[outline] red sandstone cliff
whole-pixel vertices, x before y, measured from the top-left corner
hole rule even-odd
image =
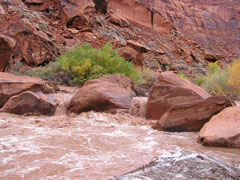
[[[240,31],[239,24],[239,12],[240,2],[235,0],[231,1],[218,0],[218,1],[164,0],[64,0],[10,0],[8,1],[0,0],[0,32],[2,35],[0,41],[0,54],[5,57],[1,65],[1,71],[6,71],[11,69],[15,63],[20,62],[27,66],[37,66],[55,59],[55,57],[61,54],[76,44],[82,44],[87,41],[91,43],[93,47],[100,47],[108,41],[112,41],[114,48],[118,48],[120,53],[126,60],[134,62],[136,66],[146,66],[163,70],[170,70],[183,71],[191,74],[206,73],[206,65],[209,61],[226,60],[240,56],[239,46]],[[8,44],[10,38],[14,43]]]
[[[186,37],[191,38],[200,44],[205,48],[213,52],[221,54],[230,59],[235,58],[240,56],[240,1],[236,0],[170,0],[138,0],[167,19],[174,26]]]

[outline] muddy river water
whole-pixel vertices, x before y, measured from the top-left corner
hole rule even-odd
[[[204,147],[196,142],[197,137],[197,133],[174,133],[162,132],[151,129],[149,125],[142,119],[133,117],[129,115],[113,115],[101,113],[89,112],[77,116],[69,117],[65,115],[60,115],[51,117],[23,116],[12,115],[1,113],[0,118],[0,180],[23,179],[35,179],[39,180],[54,179],[104,180],[113,179],[113,177],[121,175],[144,165],[161,155],[168,154],[170,150],[179,151],[185,149],[194,151],[215,157],[232,164],[240,170],[240,149],[214,148]]]

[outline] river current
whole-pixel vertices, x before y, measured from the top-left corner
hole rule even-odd
[[[41,180],[55,179],[60,180],[74,179],[79,180],[111,180],[115,177],[134,170],[154,160],[159,156],[167,155],[173,151],[177,153],[183,150],[188,150],[214,157],[229,163],[240,170],[240,150],[228,148],[215,148],[205,147],[195,142],[199,133],[178,133],[162,132],[152,129],[146,120],[128,115],[114,115],[102,113],[89,112],[75,116],[57,115],[52,117],[24,116],[20,116],[1,113],[0,116],[0,180],[12,180],[19,179],[30,180],[34,179]]]

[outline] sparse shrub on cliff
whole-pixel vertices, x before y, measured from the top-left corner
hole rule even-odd
[[[208,71],[209,71],[208,75],[204,76],[204,75],[198,77],[193,80],[193,82],[200,86],[204,89],[210,93],[214,95],[218,95],[222,94],[227,95],[233,99],[236,99],[240,97],[240,60],[237,60],[222,69],[219,65],[218,62],[208,64]]]
[[[191,79],[186,75],[182,72],[178,72],[177,74],[180,78],[185,79],[190,81]]]
[[[50,80],[64,84],[72,85],[73,84],[82,84],[88,80],[93,79],[99,78],[107,75],[116,74],[121,74],[130,77],[134,79],[135,83],[139,83],[141,78],[138,71],[133,64],[133,63],[125,61],[124,59],[119,56],[117,51],[112,49],[112,47],[110,43],[105,44],[100,50],[91,48],[90,44],[86,43],[81,46],[76,46],[74,50],[69,51],[59,58],[54,62],[51,62],[48,66],[44,67],[40,67],[36,69],[31,71],[30,74],[34,76],[38,76],[44,79]]]

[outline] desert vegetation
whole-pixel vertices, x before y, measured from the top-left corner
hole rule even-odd
[[[202,75],[192,80],[195,83],[213,95],[218,95],[223,94],[228,96],[233,99],[239,99],[240,95],[240,78],[239,80],[240,74],[240,60],[236,60],[231,63],[231,64],[227,65],[224,67],[220,67],[218,60],[214,63],[210,63],[208,66],[208,74],[206,75]]]
[[[44,79],[56,82],[63,84],[73,85],[82,84],[88,80],[99,78],[107,75],[116,74],[121,74],[130,77],[134,80],[136,84],[140,83],[143,77],[139,71],[137,70],[132,62],[128,62],[119,56],[117,50],[113,49],[110,43],[105,44],[100,50],[91,47],[90,43],[86,43],[81,46],[76,46],[75,49],[71,50],[67,52],[62,56],[56,59],[56,61],[51,63],[44,67],[39,67],[34,69],[27,72],[27,74],[40,77]]]

